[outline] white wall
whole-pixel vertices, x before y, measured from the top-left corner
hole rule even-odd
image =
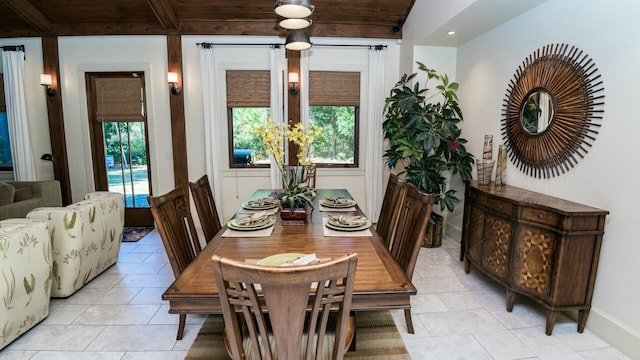
[[[63,97],[63,106],[72,196],[74,202],[82,199],[85,194],[94,190],[94,186],[89,136],[85,79],[85,72],[114,71],[144,71],[147,96],[147,114],[149,131],[150,163],[152,178],[152,188],[155,195],[164,193],[174,188],[169,97],[169,90],[167,80],[167,55],[166,38],[162,36],[104,36],[100,37],[59,37],[60,74]]]
[[[608,210],[610,214],[607,219],[592,308],[587,327],[634,358],[640,358],[640,307],[636,304],[639,297],[637,255],[640,251],[640,242],[637,238],[637,207],[634,201],[640,198],[640,170],[636,137],[640,132],[640,124],[637,120],[637,72],[640,55],[640,23],[636,20],[640,10],[640,3],[630,0],[613,0],[605,2],[586,2],[578,0],[551,0],[458,48],[457,79],[460,84],[460,102],[465,118],[462,132],[470,142],[468,148],[477,157],[481,156],[484,134],[494,135],[494,145],[502,143],[500,130],[502,103],[509,82],[517,68],[527,56],[540,47],[553,43],[565,43],[578,47],[591,57],[597,66],[604,82],[605,92],[604,120],[594,143],[585,157],[568,173],[552,179],[537,179],[525,175],[511,161],[507,166],[507,183],[516,186]]]
[[[44,89],[40,84],[40,75],[43,71],[42,43],[40,38],[13,38],[9,39],[0,39],[0,46],[25,45],[24,84],[30,139],[32,146],[33,158],[37,180],[50,180],[54,179],[53,168],[53,162],[42,160],[39,158],[46,153],[51,153],[51,149],[48,125],[48,115],[46,105],[46,94]],[[10,172],[4,173],[0,175],[1,179],[13,179],[13,174]],[[2,67],[0,63],[0,72],[2,72]]]

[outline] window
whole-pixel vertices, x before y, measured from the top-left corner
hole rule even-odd
[[[251,70],[228,70],[226,74],[228,118],[229,140],[229,162],[231,168],[254,167],[269,167],[269,161],[262,149],[260,137],[253,129],[271,117],[270,110],[270,71],[266,70],[257,71]]]
[[[4,75],[0,74],[0,171],[13,171],[11,149],[9,137],[8,124],[6,109],[5,99],[4,94],[4,87],[3,76]]]
[[[311,71],[309,77],[309,112],[310,124],[319,126],[323,128],[323,135],[314,141],[311,157],[313,162],[322,167],[338,166],[343,167],[358,167],[358,143],[360,92],[360,72],[337,72]]]

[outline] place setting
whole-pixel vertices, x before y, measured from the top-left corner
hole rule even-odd
[[[222,237],[261,237],[270,236],[273,230],[273,226],[276,221],[275,217],[271,216],[264,210],[245,216],[240,216],[230,220],[227,224],[227,229],[222,235]]]
[[[356,236],[373,236],[369,229],[372,225],[371,221],[364,216],[360,215],[337,215],[328,214],[328,217],[323,218],[323,224],[324,236],[342,237],[347,236],[351,237]]]
[[[356,211],[355,207],[357,203],[355,200],[344,197],[334,196],[330,196],[321,200],[319,204],[319,210],[323,212],[347,212]]]
[[[239,213],[242,214],[254,214],[263,212],[268,215],[272,215],[276,214],[279,210],[280,200],[270,197],[266,197],[255,200],[248,201],[242,204],[242,208]]]

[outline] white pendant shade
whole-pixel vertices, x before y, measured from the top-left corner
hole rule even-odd
[[[288,18],[281,20],[279,23],[280,27],[287,29],[293,30],[298,29],[302,29],[307,27],[311,25],[312,22],[311,19],[305,18]]]
[[[297,29],[299,30],[294,30],[290,31],[287,37],[285,44],[285,48],[292,50],[305,50],[311,47],[311,43],[309,38],[307,34],[303,30]]]
[[[310,16],[314,9],[314,6],[309,4],[309,1],[299,0],[290,0],[288,1],[278,1],[276,4],[275,13],[279,15],[286,18],[305,18]]]

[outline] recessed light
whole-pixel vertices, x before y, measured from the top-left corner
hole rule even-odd
[[[457,32],[453,31],[450,31],[446,34],[451,35],[453,35]]]

